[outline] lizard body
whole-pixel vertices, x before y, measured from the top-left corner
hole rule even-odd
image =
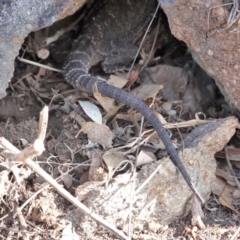
[[[126,64],[133,60],[137,52],[137,48],[134,44],[136,41],[146,29],[157,7],[157,1],[153,0],[102,0],[97,3],[96,11],[93,16],[90,15],[81,35],[75,42],[64,67],[64,72],[66,80],[74,87],[91,93],[97,88],[98,92],[107,97],[113,98],[118,102],[123,103],[139,111],[152,125],[163,142],[173,162],[177,167],[190,188],[200,201],[204,201],[197,191],[177,152],[172,143],[168,134],[153,111],[142,101],[124,90],[117,88],[106,83],[89,74],[91,67],[101,62],[103,70],[107,73],[115,72],[117,70],[122,70]]]

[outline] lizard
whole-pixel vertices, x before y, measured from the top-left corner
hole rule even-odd
[[[144,32],[152,18],[157,6],[157,1],[153,0],[101,0],[96,3],[94,14],[89,16],[83,27],[81,35],[74,41],[73,46],[63,67],[64,76],[67,82],[75,88],[92,93],[97,90],[103,96],[111,98],[132,108],[138,111],[150,122],[165,146],[170,156],[172,161],[178,169],[191,190],[201,203],[205,202],[198,192],[170,139],[169,135],[153,111],[142,101],[133,95],[123,90],[108,84],[89,73],[92,67],[100,63],[104,72],[109,73],[125,69],[126,64],[132,61],[137,53],[138,48],[135,44]]]

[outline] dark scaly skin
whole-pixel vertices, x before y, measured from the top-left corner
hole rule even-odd
[[[150,21],[157,6],[157,2],[153,0],[104,0],[98,2],[95,7],[94,18],[90,15],[81,35],[73,44],[73,48],[64,67],[64,72],[66,80],[74,87],[93,94],[95,88],[104,96],[114,99],[118,102],[125,104],[139,111],[152,125],[161,139],[170,155],[173,162],[178,168],[189,187],[201,202],[204,202],[192,182],[190,177],[170,139],[168,134],[152,110],[143,102],[134,96],[123,90],[107,84],[104,82],[89,74],[90,68],[100,62],[101,62],[104,71],[109,73],[123,68],[125,64],[131,61],[135,56],[137,49],[134,43],[146,29]]]

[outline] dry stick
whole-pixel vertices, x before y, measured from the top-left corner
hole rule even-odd
[[[230,13],[228,19],[227,24],[229,27],[238,20],[239,16],[239,5],[238,0],[233,0],[233,4],[232,2],[233,5]]]
[[[223,4],[212,7],[209,8],[208,13],[208,18],[207,22],[208,26],[208,31],[210,28],[210,23],[209,18],[210,20],[210,14],[211,10],[219,7],[232,5],[234,3],[226,3],[228,4]]]
[[[136,174],[137,162],[139,151],[140,144],[142,131],[143,129],[144,117],[142,117],[141,122],[139,134],[137,146],[135,158],[135,162],[132,174],[131,182],[130,199],[129,211],[128,232],[128,236],[131,237],[131,233],[132,219],[132,214],[134,193],[134,186]]]
[[[160,163],[158,166],[154,171],[154,172],[151,173],[151,174],[143,183],[134,193],[134,195],[137,195],[150,181],[154,176],[162,167],[162,166]]]
[[[234,179],[236,185],[239,190],[240,190],[240,184],[235,174],[231,165],[230,160],[228,155],[228,151],[226,145],[224,148],[226,160],[230,171],[230,173]]]
[[[29,240],[29,234],[27,234],[27,225],[22,213],[20,209],[18,207],[17,209],[17,213],[21,226],[23,231],[22,236],[23,234],[23,240]]]
[[[29,158],[32,158],[41,155],[44,150],[44,146],[43,141],[45,137],[47,125],[48,117],[48,107],[45,106],[40,114],[39,127],[39,131],[38,138],[34,142],[32,146],[26,148],[21,152],[3,137],[0,138],[0,144],[4,147],[9,150],[13,150],[14,154],[4,151],[1,153],[4,157],[14,161],[20,161],[24,163],[44,179],[62,196],[70,202],[80,210],[106,228],[114,233],[122,239],[129,239],[124,233],[120,231],[115,227],[113,226],[96,214],[91,212],[91,210],[81,203],[52,178],[52,177],[41,168],[33,161]]]
[[[50,67],[46,65],[41,64],[30,60],[25,59],[21,57],[17,57],[18,60],[22,62],[26,63],[40,67],[50,70],[62,73],[62,71],[58,69],[51,67]]]
[[[41,188],[30,197],[19,207],[19,210],[23,211],[22,210],[32,199],[36,198],[38,194],[39,194],[44,190],[49,187],[49,184],[47,184]],[[68,174],[75,169],[79,167],[79,165],[83,166],[85,164],[76,164],[78,165],[74,167],[65,172],[65,174]],[[61,180],[61,176],[59,176],[59,177],[54,180],[57,181]],[[16,212],[13,216],[13,218],[15,218],[17,213]],[[86,166],[89,166],[89,164],[86,164]],[[1,223],[1,218],[0,221]],[[8,216],[7,214],[6,216]]]
[[[146,39],[147,33],[148,33],[153,22],[155,18],[157,13],[160,6],[160,0],[158,4],[158,5],[154,14],[148,26],[147,30],[146,30],[141,42],[135,57],[132,63],[127,76],[127,79],[129,79],[130,74],[136,61],[141,49],[145,39]]]
[[[234,240],[236,238],[240,231],[240,226],[231,238],[230,240]]]
[[[130,201],[129,212],[129,219],[128,236],[130,237],[131,226],[132,216],[132,212],[133,200],[132,202],[134,192],[133,191],[135,172],[136,174],[137,159],[138,151],[139,153],[140,138],[138,138],[138,142],[136,154],[135,166],[133,171],[133,175],[131,187]],[[127,78],[128,79],[135,63],[144,42],[151,26],[155,18],[157,13],[160,6],[160,2],[158,2],[158,5],[150,22],[148,26],[147,30],[146,30],[139,47],[135,57],[132,63],[128,73]],[[140,134],[141,134],[144,118],[144,116],[141,120],[141,125]]]
[[[45,186],[41,188],[30,197],[18,208],[18,211],[22,211],[25,206],[33,199],[37,197],[38,193],[39,194],[45,189],[49,187],[49,185],[45,185]],[[18,212],[14,214],[13,217],[14,218],[17,216],[15,215],[19,213]]]

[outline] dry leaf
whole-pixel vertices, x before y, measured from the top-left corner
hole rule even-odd
[[[98,107],[92,103],[88,101],[78,101],[84,111],[88,116],[89,117],[95,122],[99,124],[102,124],[102,115]]]
[[[167,112],[169,112],[172,108],[172,103],[170,102],[166,102],[162,104],[162,108]]]
[[[216,171],[215,175],[224,179],[228,182],[227,183],[233,186],[236,186],[234,179],[234,178],[230,173],[218,168]]]
[[[82,185],[85,183],[89,181],[89,179],[88,174],[89,176],[88,172],[84,172],[80,177],[80,179],[79,184]]]
[[[113,107],[115,108],[113,108],[107,112],[107,113],[104,117],[103,119],[107,122],[107,121],[115,115],[116,115],[116,114],[121,107],[122,109],[123,104],[119,104],[119,105]]]
[[[133,114],[125,114],[119,113],[121,114],[117,114],[115,118],[118,119],[119,119],[131,122],[133,121]],[[142,117],[142,114],[140,113],[135,113],[134,116],[135,121],[140,121]]]
[[[126,78],[120,76],[114,75],[110,75],[110,77],[108,81],[107,80],[108,84],[109,84],[122,89],[126,84],[128,81]]]
[[[162,86],[157,84],[151,84],[147,83],[149,84],[142,84],[140,87],[136,88],[132,91],[131,90],[131,94],[135,95],[138,98],[142,100],[145,100],[152,97],[155,97],[157,93],[158,93],[161,88],[162,90]]]
[[[233,198],[234,205],[240,205],[240,191],[237,187],[233,192],[232,194],[232,198]]]
[[[235,167],[240,168],[240,162],[238,161],[231,161],[231,162]]]
[[[232,146],[227,146],[227,151],[229,160],[240,161],[240,148],[230,147]],[[223,150],[219,152],[216,155],[216,157],[220,158],[224,158],[225,160],[226,155],[225,157],[225,153]]]
[[[73,119],[81,126],[83,126],[86,122],[86,120],[79,114],[75,111],[71,111],[73,112],[70,112],[69,117]]]
[[[158,160],[156,159],[155,155],[151,152],[146,152],[142,150],[142,152],[141,150],[137,158],[137,165],[138,167],[141,166],[145,165],[149,163],[151,163]]]
[[[76,188],[75,195],[79,201],[81,201],[85,200],[88,196],[88,195],[91,191],[104,184],[104,180],[103,182],[96,181],[98,182],[87,182],[82,185],[81,185]]]
[[[101,144],[105,149],[109,149],[112,148],[112,140],[114,137],[114,135],[110,129],[103,125],[98,124],[93,122],[88,122],[83,125],[82,130],[85,134],[87,134],[90,141]]]
[[[168,113],[169,116],[175,116],[177,111],[172,109],[172,103],[170,102],[165,102],[162,106],[164,110]]]
[[[105,97],[102,96],[98,91],[94,91],[94,96],[98,101],[100,104],[106,111],[110,116],[113,116],[122,106],[123,105],[116,106],[115,104],[115,100],[111,98]],[[109,84],[114,86],[118,88],[122,88],[127,83],[127,79],[123,78],[119,76],[114,75],[110,75],[110,79],[106,82]]]
[[[165,150],[166,148],[162,141],[158,136],[156,133],[149,139],[149,143],[152,143],[153,144],[155,148]]]
[[[227,183],[222,179],[222,178],[216,177],[214,181],[212,183],[211,187],[212,191],[215,195],[220,196],[224,189]]]
[[[72,181],[72,176],[68,174],[62,174],[61,177],[62,182],[63,180],[64,185],[66,188],[70,188],[72,185],[73,179]]]
[[[124,154],[123,152],[107,152],[102,156],[104,157],[102,157],[107,166],[109,170],[110,171],[114,169],[125,159]]]
[[[94,97],[98,100],[99,104],[103,107],[106,112],[114,111],[114,110],[117,106],[115,104],[115,100],[111,98],[102,96],[98,91],[94,91],[93,96],[94,94]]]
[[[227,184],[224,189],[224,190],[220,196],[219,199],[219,201],[222,205],[227,207],[233,211],[233,212],[239,216],[240,216],[240,214],[235,208],[232,204],[233,202],[232,194],[236,188],[232,186]]]
[[[130,75],[129,77],[128,84],[129,85],[128,88],[130,88],[135,82],[138,78],[140,73],[137,69],[136,71],[134,70],[133,70]]]
[[[213,193],[219,196],[219,201],[222,205],[227,207],[237,214],[238,215],[240,215],[240,213],[236,210],[232,204],[234,204],[234,201],[233,194],[236,190],[237,188],[230,185],[225,182],[222,178],[218,177],[216,177],[216,178],[212,184],[212,189]]]
[[[102,153],[101,152],[97,150],[93,154],[91,163],[89,171],[89,181],[102,181],[103,179],[103,178],[101,175],[99,179],[99,170],[98,170],[101,165],[102,161],[101,162],[101,157]]]
[[[112,121],[113,132],[114,132],[116,136],[120,136],[124,135],[125,131],[124,133],[124,128],[123,127],[119,127],[118,123],[115,117]]]

